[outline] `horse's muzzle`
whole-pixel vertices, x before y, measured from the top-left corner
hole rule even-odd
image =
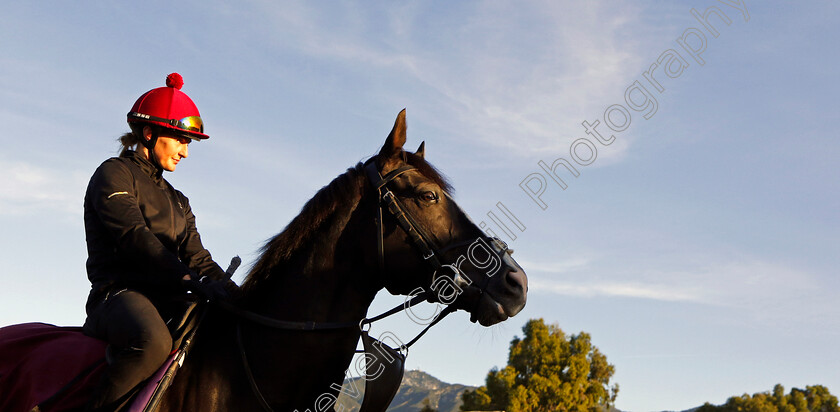
[[[471,312],[471,322],[477,322],[483,326],[489,326],[503,321],[519,313],[525,306],[528,287],[527,277],[524,271],[513,259],[508,256],[504,259],[503,268],[494,276],[488,279],[487,283],[480,286],[475,284],[465,290],[455,303],[456,307]]]

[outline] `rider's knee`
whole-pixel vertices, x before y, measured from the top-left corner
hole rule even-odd
[[[140,361],[146,370],[155,371],[167,358],[171,352],[172,346],[172,339],[168,331],[151,334],[143,334],[145,335],[137,347],[140,353]]]

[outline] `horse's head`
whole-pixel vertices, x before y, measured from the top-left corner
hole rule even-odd
[[[429,299],[469,311],[472,319],[487,327],[518,313],[525,305],[527,289],[527,278],[524,271],[511,257],[512,253],[502,241],[488,236],[461,210],[449,194],[450,187],[437,171],[425,161],[423,142],[415,153],[408,152],[403,149],[406,139],[405,110],[398,115],[393,129],[378,154],[366,162],[366,171],[373,190],[378,194],[381,219],[377,228],[378,248],[373,253],[382,273],[384,286],[393,294],[416,294],[421,287]]]

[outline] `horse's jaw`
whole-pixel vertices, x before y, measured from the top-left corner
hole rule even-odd
[[[509,317],[505,312],[501,304],[500,304],[488,296],[482,296],[480,299],[476,308],[471,314],[470,321],[474,323],[477,322],[483,326],[488,327],[507,320]]]

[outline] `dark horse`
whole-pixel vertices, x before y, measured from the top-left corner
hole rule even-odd
[[[449,185],[424,158],[424,144],[414,153],[405,151],[405,110],[398,115],[393,129],[376,157],[349,169],[320,190],[303,208],[300,214],[279,234],[266,243],[263,253],[243,283],[243,297],[237,304],[245,310],[271,318],[295,322],[360,323],[377,292],[384,288],[393,294],[410,295],[419,288],[430,291],[436,278],[466,276],[455,283],[461,287],[452,306],[471,312],[471,320],[488,327],[518,313],[526,304],[527,280],[524,271],[502,249],[496,273],[486,274],[489,258],[479,263],[463,258],[477,239],[488,238],[461,210],[448,195]],[[315,400],[335,399],[360,338],[360,327],[325,330],[282,330],[251,322],[225,310],[212,309],[204,320],[192,351],[161,403],[160,411],[263,411],[243,365],[236,330],[241,327],[241,341],[257,387],[274,411],[325,410]],[[416,233],[410,233],[386,210],[383,214],[379,188],[370,180],[371,173],[392,178],[385,186],[399,201],[399,205],[443,264],[461,269],[445,273],[430,266],[428,256],[417,244]]]

